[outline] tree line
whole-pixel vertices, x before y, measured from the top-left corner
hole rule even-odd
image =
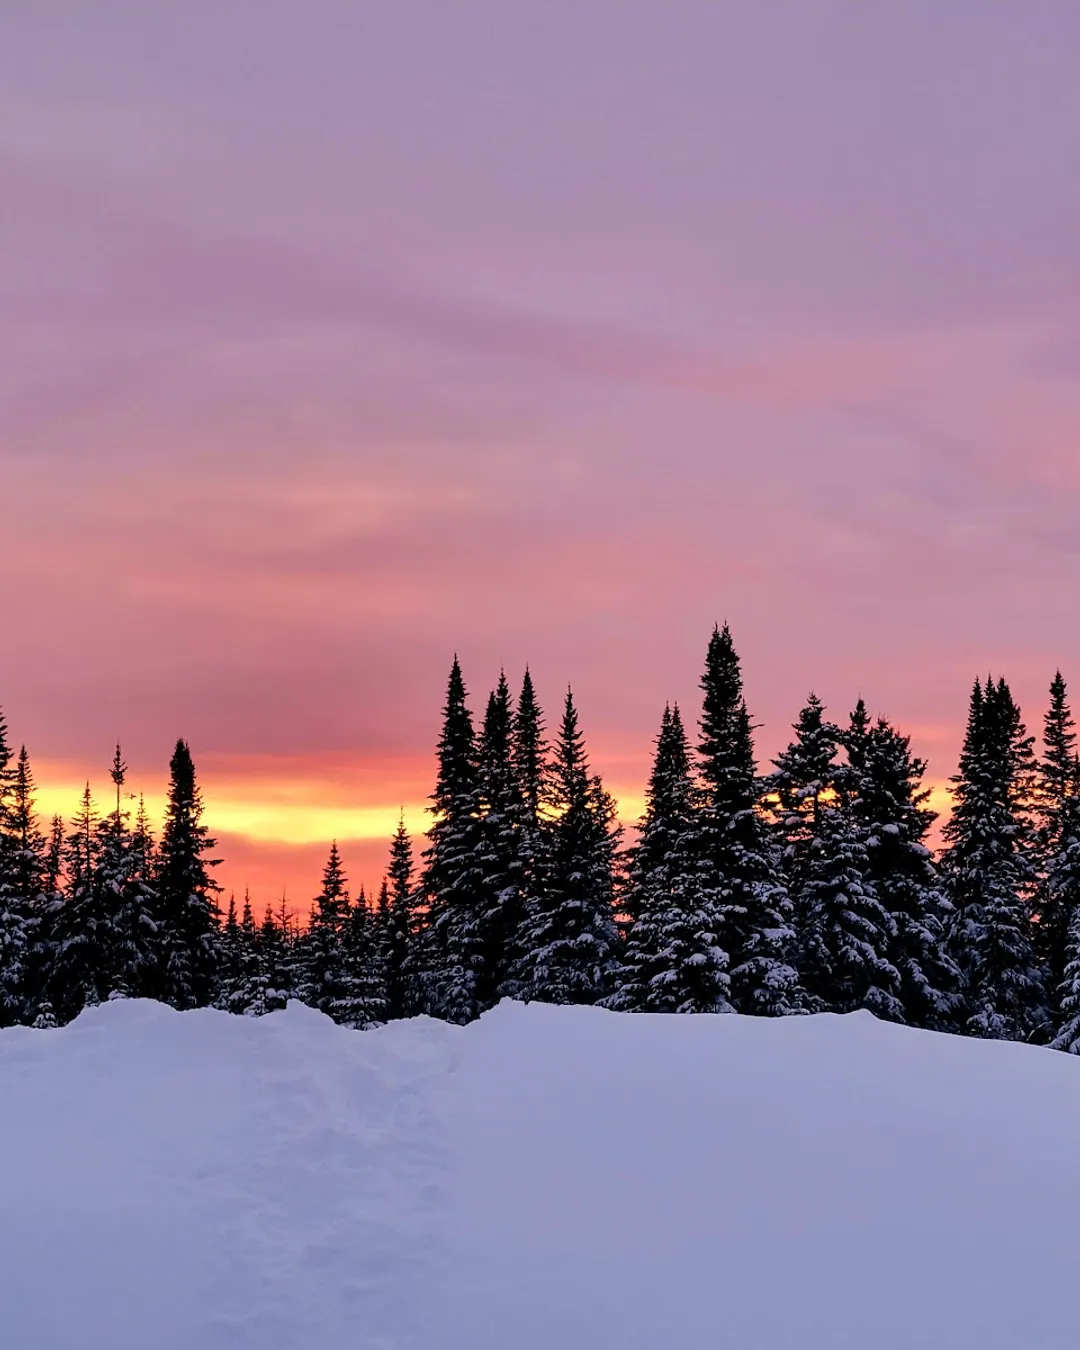
[[[571,691],[550,737],[528,670],[515,700],[503,675],[475,723],[456,658],[448,682],[428,832],[419,859],[402,821],[391,843],[388,870],[377,896],[351,898],[339,850],[333,844],[308,924],[301,930],[282,907],[256,920],[249,897],[223,910],[190,749],[176,743],[161,839],[155,841],[141,802],[132,820],[124,790],[127,769],[118,749],[112,768],[116,804],[102,816],[87,789],[72,822],[38,829],[29,756],[13,754],[0,717],[0,1022],[52,1026],[105,999],[142,996],[185,1008],[209,1005],[257,1016],[299,998],[349,1026],[364,1027],[420,1013],[467,1023],[504,998],[599,1005],[630,1012],[730,1012],[772,1016],[865,1009],[889,1021],[988,1038],[1027,1040],[1080,1054],[1080,761],[1065,681],[1055,675],[1038,751],[1004,678],[975,680],[949,820],[937,856],[927,843],[935,818],[911,741],[884,718],[871,719],[863,701],[839,724],[812,693],[769,772],[759,774],[738,656],[726,625],[713,631],[701,680],[702,704],[693,743],[677,705],[663,710],[640,827],[627,844],[611,797],[590,764]]]

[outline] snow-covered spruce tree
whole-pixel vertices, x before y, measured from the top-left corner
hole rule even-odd
[[[624,1011],[667,1012],[730,1012],[727,952],[720,945],[716,910],[704,898],[696,848],[694,793],[688,744],[678,705],[664,709],[637,845],[631,851],[627,885],[620,906],[631,916],[617,971],[617,986],[606,1005]]]
[[[48,994],[56,1015],[65,1021],[83,1008],[116,997],[147,994],[153,987],[156,927],[153,911],[154,897],[144,872],[143,843],[135,840],[129,828],[122,792],[127,769],[118,746],[111,771],[116,793],[115,808],[100,820],[88,784],[66,843],[66,894],[49,927],[53,957]]]
[[[22,991],[22,1020],[32,1021],[36,1018],[39,1004],[44,997],[50,956],[48,947],[49,923],[53,897],[48,888],[48,845],[38,826],[35,805],[34,777],[27,751],[23,746],[16,763],[8,822],[13,848],[14,894],[20,898],[20,907],[25,919],[24,980]]]
[[[54,815],[51,820],[49,833],[46,841],[45,860],[45,893],[49,896],[59,896],[63,874],[63,863],[65,836],[64,820],[60,815]]]
[[[1035,878],[1030,810],[1032,747],[1006,682],[988,679],[985,686],[975,681],[958,773],[953,778],[954,811],[943,832],[947,846],[942,859],[943,876],[954,912],[950,947],[964,978],[963,1029],[983,1038],[1026,1040],[1042,1033],[1048,1021],[1047,996],[1034,948],[1032,901]]]
[[[30,944],[30,901],[23,882],[23,868],[17,823],[14,818],[16,774],[5,721],[0,713],[0,1028],[25,1020],[28,1007]]]
[[[99,865],[100,919],[99,959],[101,968],[99,984],[103,997],[144,996],[153,986],[157,953],[155,947],[158,928],[155,916],[156,898],[146,871],[145,809],[141,810],[136,837],[128,826],[129,814],[123,806],[127,768],[118,745],[110,772],[115,789],[115,807],[99,826]]]
[[[718,923],[718,944],[728,951],[731,1003],[738,1012],[779,1016],[801,1010],[802,1000],[793,959],[795,937],[791,921],[791,909],[776,845],[758,808],[760,786],[756,775],[751,722],[744,696],[740,664],[727,624],[712,631],[701,683],[703,702],[698,749],[699,809],[696,815],[696,849],[702,884],[702,912],[715,913]]]
[[[512,743],[513,709],[509,688],[504,674],[500,674],[498,686],[489,698],[479,743],[479,793],[481,814],[480,865],[483,876],[484,910],[482,926],[483,960],[478,979],[478,1001],[481,1009],[491,1007],[503,997],[515,997],[519,992],[520,952],[517,945],[524,918],[524,872],[521,849],[526,810],[511,751]]]
[[[242,955],[242,937],[239,917],[234,894],[231,892],[219,938],[215,996],[212,1004],[220,1010],[232,1012],[241,1011],[237,1007]]]
[[[898,997],[899,974],[889,958],[895,928],[870,882],[868,852],[853,811],[851,777],[836,760],[840,729],[825,720],[822,702],[812,693],[794,725],[795,739],[777,759],[771,786],[777,799],[778,825],[796,924],[801,982],[812,1008],[844,1012],[864,1008],[896,1020],[902,1013]]]
[[[522,998],[561,1004],[594,1004],[604,999],[612,990],[619,940],[614,915],[615,864],[620,836],[614,803],[597,776],[591,775],[571,691],[568,691],[551,773],[551,817],[545,825],[545,890],[523,924]]]
[[[855,822],[866,853],[865,875],[896,929],[888,954],[899,975],[899,999],[905,1024],[943,1031],[954,1026],[959,997],[959,973],[947,950],[947,918],[951,912],[931,852],[924,842],[937,815],[926,806],[929,794],[922,786],[926,762],[911,755],[910,741],[881,717],[871,726],[861,698],[842,737],[849,762],[844,776]]]
[[[775,835],[782,851],[782,865],[793,902],[803,883],[809,863],[810,848],[820,803],[835,794],[839,729],[825,718],[824,704],[812,691],[793,728],[794,738],[774,761],[774,771],[767,784],[772,797]],[[802,915],[794,914],[797,940],[801,938]]]
[[[220,889],[210,873],[218,861],[209,856],[216,845],[202,821],[203,804],[189,747],[182,739],[177,742],[171,761],[166,816],[158,853],[156,875],[160,961],[151,984],[154,996],[181,1009],[205,1006],[211,1001],[215,989],[219,909],[215,898]]]
[[[1072,1054],[1080,1054],[1080,909],[1074,909],[1070,921],[1066,950],[1066,964],[1063,979],[1058,990],[1057,1020],[1054,1037],[1051,1043],[1053,1048]]]
[[[258,976],[260,983],[258,997],[244,1007],[259,1015],[284,1008],[289,1000],[297,996],[297,983],[294,951],[295,941],[290,928],[283,898],[278,916],[268,905],[258,931],[256,947],[259,958]]]
[[[479,1015],[484,952],[483,933],[484,897],[478,767],[473,725],[459,663],[456,656],[449,677],[442,732],[437,750],[438,774],[431,809],[435,820],[428,832],[422,888],[427,908],[427,924],[423,937],[427,1011],[448,1021],[463,1024]]]
[[[254,918],[250,895],[246,890],[240,918],[237,942],[238,954],[236,980],[230,996],[227,1010],[240,1015],[259,1016],[271,1010],[267,995],[270,987],[266,965],[260,952],[259,933]]]
[[[406,828],[403,811],[391,843],[388,876],[390,893],[385,935],[386,1014],[388,1020],[412,1016],[421,1009],[410,959],[419,929],[419,920],[414,883],[414,868],[411,839]]]
[[[839,727],[826,719],[824,705],[812,691],[793,726],[794,738],[773,762],[773,772],[765,784],[772,821],[773,841],[779,853],[782,876],[789,900],[794,942],[790,955],[799,975],[801,988],[803,971],[806,961],[807,915],[801,905],[821,802],[835,797]],[[806,1006],[812,1009],[816,1005],[810,999]]]
[[[350,996],[350,975],[347,969],[345,950],[345,928],[350,909],[347,881],[338,848],[334,841],[323,874],[321,891],[313,902],[308,926],[299,939],[296,946],[297,994],[303,1002],[337,1020],[344,1020],[343,1010]]]
[[[57,1025],[57,1019],[52,1000],[56,982],[56,970],[59,953],[58,927],[64,904],[64,861],[66,834],[63,818],[54,814],[44,843],[42,889],[40,902],[35,911],[32,932],[31,971],[31,1011],[37,1024],[37,1015],[44,1010],[47,1015],[46,1026]]]
[[[28,753],[25,746],[20,749],[12,782],[11,799],[8,815],[8,830],[14,845],[13,867],[15,889],[19,894],[33,902],[40,898],[45,888],[46,854],[46,842],[37,824],[34,777]]]
[[[888,1020],[903,1021],[903,1009],[899,997],[900,976],[889,955],[895,938],[895,926],[880,901],[869,878],[867,851],[849,804],[842,796],[836,802],[819,804],[805,877],[797,899],[805,920],[803,947],[803,982],[812,1001],[823,1010],[846,1012],[864,1008]]]
[[[346,918],[343,934],[347,977],[347,994],[337,1019],[346,1025],[361,1029],[383,1024],[388,1020],[387,1007],[385,919],[389,908],[389,892],[374,907],[370,906],[363,888]]]
[[[520,918],[514,940],[515,957],[501,994],[520,998],[531,977],[528,968],[526,945],[527,930],[542,907],[547,873],[544,817],[551,797],[551,776],[550,755],[544,728],[544,716],[537,697],[530,671],[526,666],[513,720],[511,739],[511,760],[515,775],[521,811],[518,850],[520,870]]]
[[[1055,1026],[1060,1024],[1062,1012],[1055,1008],[1069,959],[1070,931],[1073,916],[1080,907],[1080,762],[1077,757],[1075,726],[1063,677],[1057,672],[1050,688],[1050,705],[1044,721],[1044,752],[1039,765],[1036,796],[1037,810],[1037,855],[1040,877],[1035,900],[1038,921],[1034,929],[1036,952],[1044,971]]]
[[[100,818],[88,782],[64,842],[64,884],[61,903],[56,913],[53,929],[53,959],[50,972],[48,996],[58,1020],[63,1023],[73,1019],[85,1006],[94,1006],[108,997],[109,975],[106,965],[109,946],[100,877]]]

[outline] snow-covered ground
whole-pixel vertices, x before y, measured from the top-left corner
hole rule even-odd
[[[133,1001],[91,1010],[65,1030],[0,1032],[0,1345],[11,1350],[541,1350],[1070,1350],[1080,1342],[1080,1060],[1024,1046],[953,1039],[879,1024],[868,1015],[766,1021],[729,1017],[649,1017],[508,1003],[464,1030],[421,1019],[369,1033],[347,1032],[300,1005],[258,1021]]]

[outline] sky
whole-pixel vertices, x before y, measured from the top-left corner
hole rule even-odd
[[[503,667],[515,686],[528,662],[551,721],[572,683],[592,756],[631,820],[640,810],[652,741],[667,699],[697,718],[697,681],[712,624],[728,620],[741,655],[762,763],[778,751],[811,688],[842,718],[858,696],[911,734],[937,785],[954,769],[972,679],[1004,672],[1036,727],[1055,668],[1080,683],[1080,7],[1073,1],[863,0],[512,0],[4,0],[0,28],[0,699],[15,741],[31,749],[43,811],[70,813],[88,776],[105,799],[113,745],[123,742],[133,788],[160,802],[175,737],[190,740],[229,888],[306,907],[333,836],[356,883],[377,884],[399,809],[422,830],[446,674],[457,651],[477,710]]]

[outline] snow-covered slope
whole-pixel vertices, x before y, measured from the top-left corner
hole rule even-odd
[[[181,1015],[151,1003],[119,1003],[91,1011],[60,1032],[0,1032],[0,1346],[33,1350],[610,1350],[1058,1350],[1080,1343],[1075,1282],[1080,1246],[1080,1060],[1034,1048],[940,1037],[877,1023],[867,1015],[770,1021],[735,1018],[622,1016],[594,1010],[505,1005],[464,1030],[421,1019],[366,1033],[347,1032],[299,1005],[256,1022],[207,1011]]]

